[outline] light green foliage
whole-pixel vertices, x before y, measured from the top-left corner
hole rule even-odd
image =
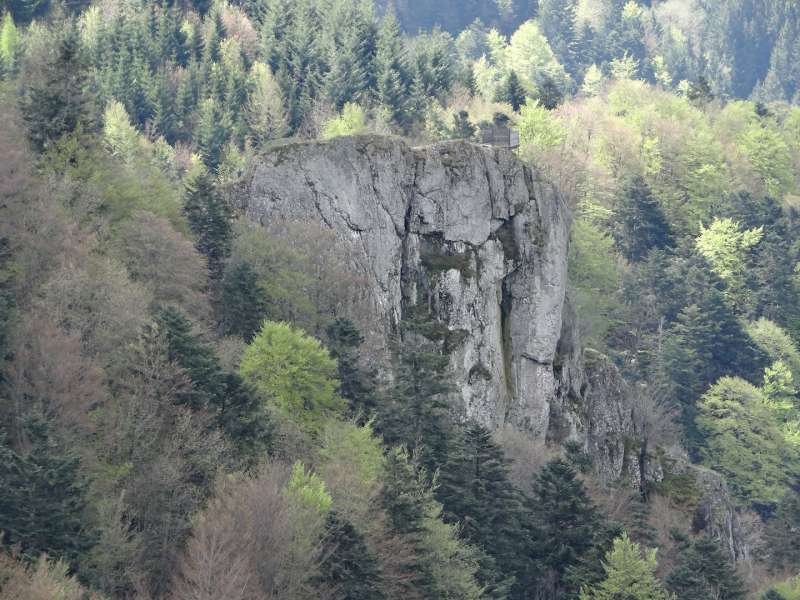
[[[288,119],[284,105],[283,95],[268,65],[261,62],[255,62],[250,70],[251,89],[246,107],[248,124],[254,141],[257,146],[262,145],[268,140],[277,139],[285,136],[288,130]]]
[[[371,423],[361,426],[351,421],[342,421],[332,420],[326,426],[321,436],[320,463],[320,471],[329,488],[335,504],[336,510],[355,526],[364,532],[371,525],[368,521],[373,502],[379,490],[384,470],[384,457],[380,439],[374,435]]]
[[[318,341],[287,323],[266,321],[245,351],[241,361],[240,372],[245,379],[252,382],[265,401],[273,404],[286,415],[311,431],[320,431],[326,420],[345,411],[345,402],[337,395],[338,385],[336,380],[337,368],[336,362]]]
[[[655,575],[657,565],[655,549],[643,551],[639,545],[629,539],[627,533],[614,540],[612,549],[607,553],[603,567],[607,576],[602,582],[590,589],[582,589],[579,600],[617,600],[623,598],[627,600],[676,600],[673,596],[667,593]]]
[[[570,80],[563,67],[558,61],[536,22],[531,20],[522,24],[512,36],[506,51],[506,66],[508,70],[513,70],[521,78],[523,85],[529,94],[534,94],[537,88],[537,79],[543,75],[550,76],[563,91],[569,86]]]
[[[586,96],[596,96],[600,93],[604,80],[603,72],[598,68],[596,64],[592,64],[587,70],[585,74],[581,90]]]
[[[792,158],[787,145],[778,128],[774,124],[757,122],[751,123],[739,137],[737,141],[739,147],[760,177],[767,192],[774,197],[779,198],[792,189],[794,185]]]
[[[343,108],[341,114],[327,121],[323,126],[321,135],[323,139],[330,139],[343,136],[356,135],[363,133],[367,130],[366,118],[366,114],[363,108],[355,103],[346,103]]]
[[[624,80],[635,79],[639,69],[638,61],[627,53],[623,56],[612,60],[609,67],[612,79]]]
[[[436,599],[449,600],[477,600],[484,597],[483,590],[476,580],[481,554],[478,550],[460,539],[458,526],[441,521],[441,505],[430,503],[423,521],[426,533],[421,544],[429,560],[430,573],[436,582]]]
[[[778,360],[773,365],[766,367],[762,389],[766,402],[787,442],[800,449],[800,402],[797,397],[797,388],[791,369],[782,361]]]
[[[763,227],[746,230],[741,230],[740,224],[728,218],[714,220],[708,228],[701,226],[700,233],[696,240],[696,246],[698,250],[708,261],[712,269],[727,285],[727,295],[734,303],[739,304],[743,302],[744,286],[744,279],[749,253],[761,240],[763,236]]]
[[[552,113],[540,105],[538,101],[534,101],[529,99],[527,103],[521,107],[520,114],[517,124],[519,130],[521,146],[531,145],[538,149],[544,149],[553,147],[562,143],[567,135],[561,124]]]
[[[123,105],[117,101],[111,101],[106,107],[103,118],[103,134],[104,140],[112,154],[119,156],[126,161],[130,161],[134,158],[138,145],[139,138],[136,130],[130,123],[129,117]]]
[[[18,32],[10,13],[6,13],[3,17],[0,23],[0,66],[2,66],[2,71],[0,71],[0,77],[4,74],[10,74],[14,69],[16,63],[19,41],[19,37]]]
[[[317,475],[306,469],[302,462],[297,461],[293,464],[290,478],[286,485],[286,493],[290,497],[292,505],[298,507],[302,510],[307,510],[322,516],[326,515],[332,506],[332,498],[326,489],[325,482]]]
[[[577,216],[573,222],[569,258],[569,281],[574,290],[574,298],[577,312],[581,319],[586,340],[598,347],[603,347],[605,335],[612,323],[614,310],[617,305],[615,298],[618,288],[619,277],[616,264],[613,239],[600,227],[584,216]]]
[[[774,504],[781,498],[800,471],[800,459],[795,448],[786,443],[761,391],[740,378],[723,377],[704,394],[698,404],[697,426],[707,439],[703,453],[705,464],[724,475],[736,496],[744,503]]]
[[[652,65],[655,78],[658,83],[665,88],[671,87],[672,83],[672,77],[669,71],[663,56],[658,55],[653,58]]]
[[[778,593],[784,600],[800,600],[800,575],[799,575],[777,584],[770,589]]]

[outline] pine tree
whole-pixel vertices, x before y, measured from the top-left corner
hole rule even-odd
[[[371,418],[378,407],[378,392],[375,373],[362,367],[359,363],[358,351],[364,339],[352,322],[346,319],[337,319],[326,326],[327,345],[332,357],[337,360],[338,376],[341,384],[340,391],[341,396],[349,402],[351,414],[363,420]]]
[[[637,262],[643,260],[651,249],[656,248],[661,249],[671,247],[674,243],[670,226],[658,202],[653,196],[649,187],[642,177],[636,176],[626,185],[615,209],[615,220],[614,239],[621,254],[630,261]]]
[[[348,521],[338,515],[335,511],[330,511],[326,519],[326,533],[324,537],[324,546],[321,553],[323,559],[320,568],[319,584],[325,589],[329,588],[335,590],[337,599],[345,600],[381,600],[385,597],[380,590],[380,575],[377,562],[370,552],[361,533]]]
[[[42,416],[28,416],[22,426],[26,450],[13,449],[4,437],[0,436],[0,525],[4,544],[18,547],[24,557],[34,558],[43,552],[56,559],[74,562],[90,548],[93,542],[86,525],[86,488],[80,476],[80,459],[75,453],[60,446],[52,436],[49,424]]]
[[[218,194],[211,176],[207,173],[200,173],[187,185],[184,201],[184,209],[190,228],[196,239],[196,247],[208,260],[209,269],[212,279],[218,280],[222,274],[224,261],[230,253],[232,235],[231,212],[227,204]]]
[[[504,82],[497,91],[496,101],[503,102],[510,104],[515,112],[519,111],[520,107],[526,103],[526,98],[525,91],[516,72],[512,70],[508,75]]]
[[[21,104],[22,114],[28,129],[29,138],[33,147],[40,152],[48,148],[51,143],[64,135],[75,131],[80,127],[85,131],[90,131],[93,126],[93,108],[89,90],[88,69],[81,56],[80,37],[75,27],[70,25],[60,41],[54,59],[43,66],[41,78],[33,82],[24,92]]]
[[[701,537],[684,543],[679,549],[674,568],[665,581],[667,589],[675,594],[681,600],[705,600],[709,598],[719,598],[727,600],[738,600],[746,597],[745,587],[717,541],[707,537]]]

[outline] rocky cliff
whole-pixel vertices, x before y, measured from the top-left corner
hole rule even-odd
[[[415,149],[396,139],[374,137],[341,138],[331,142],[284,145],[264,154],[246,179],[245,212],[254,221],[265,223],[277,219],[319,220],[336,232],[338,239],[355,247],[356,267],[366,280],[370,302],[385,339],[413,309],[424,308],[437,322],[445,326],[453,376],[457,389],[456,410],[493,428],[509,421],[539,437],[547,435],[551,403],[557,388],[554,360],[561,331],[566,282],[569,219],[566,207],[555,190],[509,152],[462,142],[451,142]]]

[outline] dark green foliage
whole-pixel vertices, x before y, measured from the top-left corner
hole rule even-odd
[[[255,460],[269,448],[271,440],[271,428],[262,404],[257,395],[241,378],[237,373],[227,372],[221,366],[213,348],[203,343],[192,331],[192,324],[175,307],[167,307],[160,310],[157,318],[167,342],[168,358],[185,371],[192,385],[178,396],[178,401],[196,410],[208,410],[213,416],[212,423],[226,434],[238,450],[241,458],[245,460]]]
[[[323,560],[320,569],[319,583],[325,589],[332,589],[336,591],[336,597],[342,600],[380,600],[384,597],[379,587],[380,576],[376,560],[370,553],[361,534],[355,529],[351,523],[333,511],[327,516],[323,550],[322,551]]]
[[[388,404],[378,419],[377,428],[389,445],[401,445],[413,452],[419,463],[431,473],[444,464],[447,456],[451,426],[447,396],[450,389],[446,374],[449,361],[447,355],[441,353],[434,344],[414,331],[411,327],[424,327],[426,323],[406,322],[405,336],[394,352],[394,365],[395,381],[389,393]]]
[[[478,423],[470,423],[454,437],[447,462],[441,470],[437,497],[444,507],[445,519],[461,524],[463,536],[472,544],[483,549],[487,556],[482,562],[479,576],[490,597],[506,597],[517,579],[521,582],[515,595],[520,593],[525,572],[530,568],[528,541],[525,535],[521,495],[508,478],[509,464],[503,452],[492,439],[491,433]]]
[[[227,264],[221,286],[221,291],[217,309],[219,324],[224,335],[231,335],[241,337],[244,341],[249,343],[260,327],[267,314],[267,298],[266,293],[258,282],[258,277],[251,265],[246,261]]]
[[[5,360],[8,350],[8,340],[9,328],[14,315],[15,300],[13,287],[14,279],[14,275],[11,250],[9,240],[0,236],[0,365]],[[2,383],[2,374],[0,371],[0,383]]]
[[[459,139],[465,139],[470,140],[475,136],[476,128],[469,120],[469,113],[464,110],[460,110],[453,118],[454,124],[453,122],[452,137]]]
[[[603,578],[599,562],[614,536],[603,524],[602,516],[594,506],[572,467],[562,459],[547,464],[535,480],[533,493],[527,502],[531,523],[531,534],[533,555],[542,568],[535,578],[535,584],[550,597],[557,598],[568,597],[578,591],[581,585],[587,585]]]
[[[766,546],[769,550],[769,564],[772,569],[779,571],[785,569],[789,571],[797,571],[800,567],[800,493],[796,490],[790,490],[779,503],[774,515],[768,522],[766,528]]]
[[[665,581],[667,589],[674,593],[682,600],[712,600],[718,598],[728,600],[738,600],[746,597],[744,584],[737,574],[717,541],[707,537],[701,537],[685,542],[679,549],[674,568]]]
[[[515,71],[512,70],[498,90],[496,100],[500,102],[505,102],[511,105],[514,111],[518,112],[521,106],[526,103],[526,95],[518,76]]]
[[[359,363],[359,349],[364,340],[359,332],[352,322],[346,319],[336,319],[326,327],[327,347],[332,357],[337,360],[338,378],[340,383],[339,394],[349,403],[351,415],[363,420],[371,418],[378,407],[378,391],[375,379],[376,375],[373,371],[363,367]]]
[[[41,416],[29,416],[22,425],[21,448],[12,448],[5,436],[0,437],[0,530],[3,534],[3,544],[17,548],[24,557],[32,559],[42,553],[74,563],[91,547],[93,540],[85,525],[86,501],[86,488],[80,474],[80,459],[73,451],[58,443],[51,433],[49,424]]]
[[[547,38],[553,51],[560,62],[570,74],[575,74],[576,58],[576,20],[577,0],[539,0],[538,19],[542,32]]]
[[[536,85],[537,89],[536,98],[543,107],[549,110],[554,110],[564,99],[564,92],[550,75],[545,73],[536,77]]]
[[[635,262],[642,261],[652,249],[665,249],[674,244],[671,228],[658,202],[652,194],[647,184],[642,177],[636,176],[624,188],[615,208],[615,218],[614,238],[620,253],[629,260]]]
[[[377,80],[377,94],[380,101],[388,110],[394,123],[402,127],[409,125],[412,117],[411,94],[412,78],[407,64],[408,60],[405,44],[399,24],[396,19],[393,12],[389,12],[382,20],[378,31],[376,60]]]
[[[41,152],[48,148],[50,144],[64,135],[76,131],[79,127],[88,132],[93,126],[93,107],[89,88],[88,69],[81,52],[79,33],[73,25],[69,25],[58,43],[57,50],[53,59],[42,66],[41,73],[24,91],[21,107],[31,144],[35,150]]]
[[[222,274],[224,261],[230,253],[232,234],[232,215],[230,209],[224,199],[220,196],[210,175],[206,173],[199,174],[187,185],[184,201],[184,212],[187,218],[190,228],[196,239],[196,247],[208,260],[209,269],[212,279],[219,279]]]

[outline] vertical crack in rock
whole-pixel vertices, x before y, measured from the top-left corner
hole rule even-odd
[[[408,309],[423,301],[429,302],[432,316],[445,329],[455,391],[452,399],[454,412],[494,428],[509,422],[542,439],[547,436],[551,405],[559,389],[553,364],[561,329],[561,311],[565,296],[568,223],[566,208],[556,191],[507,151],[461,142],[448,142],[412,149],[399,139],[367,136],[287,145],[260,155],[245,183],[240,203],[254,224],[283,219],[310,219],[334,230],[338,239],[352,241],[380,326],[385,344]]]

